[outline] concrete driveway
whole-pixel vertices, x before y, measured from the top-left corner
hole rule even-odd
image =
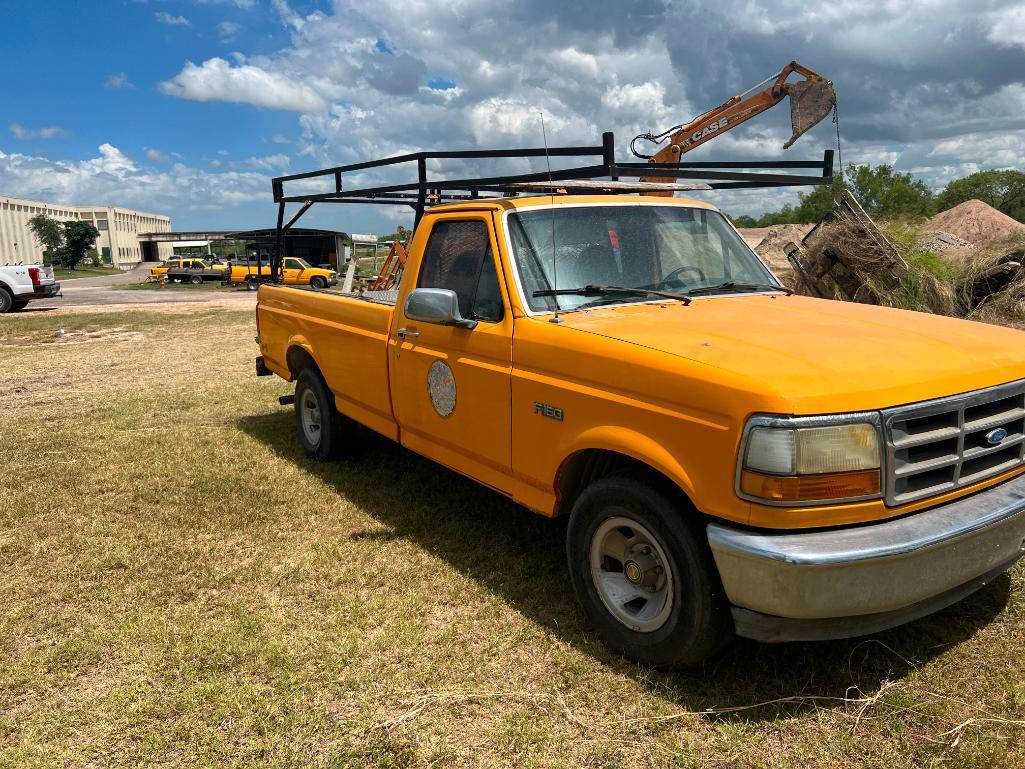
[[[62,296],[51,299],[31,301],[25,311],[59,310],[64,307],[106,307],[114,305],[151,305],[187,303],[248,306],[255,304],[256,293],[240,288],[198,288],[167,288],[148,290],[129,290],[113,287],[135,283],[143,283],[148,275],[151,264],[145,264],[120,274],[60,280]]]
[[[158,263],[143,263],[135,268],[118,274],[88,277],[64,279],[60,280],[63,290],[75,288],[117,285],[121,284],[142,283],[149,274],[151,266]]]

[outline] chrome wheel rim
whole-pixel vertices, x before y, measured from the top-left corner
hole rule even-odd
[[[671,615],[674,596],[672,566],[659,539],[647,528],[635,520],[624,509],[623,514],[608,518],[598,528],[592,537],[590,549],[590,567],[593,583],[602,602],[615,619],[630,629],[640,632],[652,632],[662,627]]]
[[[305,437],[312,446],[319,446],[321,435],[321,414],[318,402],[314,393],[307,388],[303,393],[300,400],[300,415],[302,427]]]

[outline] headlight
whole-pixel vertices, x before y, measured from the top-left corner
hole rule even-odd
[[[775,504],[805,504],[872,497],[880,494],[881,456],[877,415],[860,414],[841,417],[812,417],[808,418],[756,417],[751,420],[743,443],[738,476],[738,490],[741,496],[750,500]]]

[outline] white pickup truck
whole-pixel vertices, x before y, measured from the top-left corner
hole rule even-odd
[[[60,284],[55,281],[53,269],[50,265],[0,265],[0,314],[19,310],[25,307],[31,300],[57,296],[60,292]]]

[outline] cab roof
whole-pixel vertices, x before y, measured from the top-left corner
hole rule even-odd
[[[475,200],[460,201],[438,204],[430,207],[426,213],[440,213],[471,210],[508,210],[567,205],[601,204],[606,205],[674,205],[719,211],[717,207],[710,203],[693,199],[615,194],[601,195],[537,195],[510,197],[479,198]]]

